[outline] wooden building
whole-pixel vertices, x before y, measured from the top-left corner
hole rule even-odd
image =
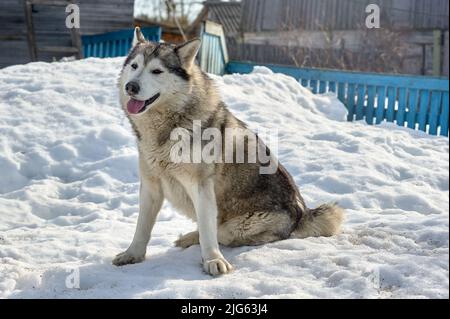
[[[30,62],[31,58],[27,41],[27,27],[25,9],[25,0],[0,0],[0,67]],[[74,0],[65,2],[79,4],[80,12],[80,34],[96,34],[133,27],[134,0]],[[65,24],[66,17],[65,6],[56,6],[39,4],[39,0],[32,7],[32,14],[37,50],[37,60],[50,61],[67,55],[67,53],[59,52],[42,52],[39,48],[51,46],[71,46],[72,41],[70,33]]]
[[[238,59],[268,63],[295,64],[302,66],[359,69],[363,71],[392,72],[416,74],[448,75],[448,46],[449,2],[445,0],[242,0],[241,32]],[[367,29],[365,22],[367,16],[366,9],[369,4],[377,4],[381,10],[381,29]]]
[[[241,25],[242,3],[237,1],[230,1],[226,2],[216,1],[205,1],[203,9],[197,18],[193,25],[197,34],[200,32],[200,22],[208,20],[222,25],[226,39],[229,58],[236,60],[240,59],[238,40],[241,38]]]
[[[433,75],[449,75],[449,39],[448,30],[449,0],[246,0],[225,2],[208,0],[204,2],[204,7],[196,20],[183,31],[189,39],[199,35],[202,21],[209,20],[221,24],[225,32],[230,59],[301,66],[380,72]],[[33,1],[37,3],[32,7],[37,47],[66,46],[72,43],[70,32],[65,26],[66,11],[64,7],[37,4],[48,0],[0,0],[0,67],[31,61],[27,40],[27,26],[24,5],[25,1]],[[143,26],[156,25],[151,21],[133,20],[134,0],[71,0],[80,6],[81,35],[95,34],[129,28],[134,24]],[[368,29],[365,25],[366,9],[369,4],[377,4],[381,10],[381,29]],[[183,42],[183,37],[176,26],[155,23],[163,27],[163,40],[170,42]],[[38,51],[38,60],[52,61],[68,54]],[[49,2],[64,2],[64,0],[52,0]]]
[[[284,31],[293,29],[316,30],[350,30],[364,27],[367,15],[365,11],[368,5],[375,4],[381,8],[381,25],[386,28],[409,30],[448,29],[448,18],[449,2],[445,0],[243,0],[242,28],[244,32]]]
[[[194,21],[188,26],[183,26],[183,31],[186,37],[189,39],[200,36],[202,22],[209,20],[221,24],[227,37],[227,41],[232,41],[229,43],[234,43],[240,34],[241,14],[241,2],[234,1],[225,2],[214,0],[203,1],[203,8]],[[184,40],[178,27],[174,24],[169,24],[159,21],[153,21],[149,18],[139,17],[134,20],[136,24],[144,27],[147,26],[162,26],[162,39],[167,42],[178,43],[183,42]],[[234,45],[230,47],[233,49]]]
[[[176,25],[170,24],[163,22],[157,22],[143,17],[139,17],[134,19],[135,25],[142,27],[148,27],[157,26],[161,27],[162,33],[161,39],[166,42],[175,43],[183,43],[184,39],[182,34],[179,29]],[[193,31],[192,26],[183,29],[184,35],[189,39],[197,36],[197,33]]]

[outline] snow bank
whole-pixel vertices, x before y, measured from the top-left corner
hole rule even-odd
[[[315,96],[290,77],[273,73],[266,68],[257,68],[253,74],[214,77],[225,100],[236,115],[255,129],[259,127],[279,129],[279,157],[294,177],[309,206],[316,206],[324,202],[337,201],[348,210],[343,234],[334,238],[316,238],[284,241],[262,246],[223,250],[224,254],[238,269],[231,275],[213,279],[201,272],[199,247],[192,247],[184,251],[171,245],[180,234],[193,230],[195,225],[179,215],[167,203],[158,219],[145,263],[119,268],[111,266],[111,257],[127,248],[132,238],[138,212],[138,187],[137,152],[131,130],[117,102],[116,82],[122,59],[91,59],[67,63],[34,63],[0,70],[0,297],[19,298],[39,297],[46,298],[132,297],[137,298],[245,298],[249,297],[276,298],[449,298],[449,266],[449,140],[385,124],[375,127],[345,122],[346,110],[332,95]],[[71,289],[71,283],[76,283],[77,273],[80,279],[79,288]]]

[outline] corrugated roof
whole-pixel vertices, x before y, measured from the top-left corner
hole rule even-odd
[[[241,13],[241,2],[235,2],[207,1],[203,3],[208,9],[208,20],[221,24],[223,26],[225,34],[228,36],[238,33],[240,29]]]

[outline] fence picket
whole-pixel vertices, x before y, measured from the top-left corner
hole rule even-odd
[[[327,86],[325,81],[320,81],[319,84],[319,91],[318,93],[322,94],[326,92]]]
[[[358,86],[357,102],[356,111],[356,121],[363,120],[364,118],[364,111],[366,100],[366,89],[365,85],[361,84],[359,85]]]
[[[398,125],[403,127],[405,124],[405,116],[407,104],[407,92],[406,88],[400,88],[399,91],[398,107],[396,121]]]
[[[407,127],[413,129],[415,129],[416,125],[417,103],[418,105],[418,90],[416,89],[411,89],[409,92],[409,101],[408,108],[407,123]]]
[[[329,85],[329,91],[335,93],[336,93],[336,82],[330,82]]]
[[[91,56],[92,52],[92,44],[88,44],[88,45],[84,47],[84,57],[86,57]]]
[[[430,95],[429,91],[424,90],[420,92],[420,103],[418,119],[417,118],[419,125],[419,130],[426,132],[427,131],[428,117],[429,104],[430,100]]]
[[[349,111],[348,121],[353,121],[355,117],[355,95],[356,91],[355,86],[354,84],[348,84],[347,99],[346,97],[347,103],[347,107]]]
[[[310,80],[310,87],[312,91],[312,93],[317,94],[318,92],[318,81],[316,80]]]
[[[395,114],[396,112],[395,108],[397,103],[397,90],[395,89],[396,88],[390,87],[388,89],[388,107],[386,113],[386,120],[389,122],[394,122],[395,118]]]
[[[308,86],[308,80],[306,79],[301,79],[300,83],[301,83],[302,86],[307,88]]]
[[[345,104],[346,100],[346,83],[338,83],[338,99]]]
[[[98,43],[91,44],[93,45],[93,55],[94,57],[98,56]]]
[[[377,99],[376,118],[376,124],[379,124],[383,122],[386,118],[386,113],[385,115],[386,109],[386,88],[382,86],[381,86],[377,88]]]
[[[367,105],[365,115],[367,124],[373,125],[374,123],[374,108],[376,92],[376,87],[374,86],[368,86],[367,91]]]
[[[429,134],[433,135],[437,135],[438,133],[438,128],[440,125],[440,112],[442,100],[442,94],[441,92],[433,91],[431,95],[431,103],[429,119]]]
[[[448,137],[449,135],[449,93],[448,91],[443,94],[442,112],[441,110],[440,124],[441,130],[440,135]]]

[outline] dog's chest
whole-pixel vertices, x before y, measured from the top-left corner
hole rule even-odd
[[[155,137],[154,139],[152,136],[146,136],[140,140],[138,144],[140,156],[142,157],[150,170],[154,173],[158,175],[165,170],[171,169],[169,168],[174,165],[170,155],[172,146],[170,142],[160,144]]]
[[[178,212],[195,221],[196,217],[194,207],[192,202],[186,191],[182,185],[174,178],[167,176],[161,179],[164,196],[172,205]]]
[[[166,169],[174,163],[171,159],[171,150],[175,141],[171,141],[170,137],[172,129],[164,119],[154,116],[151,120],[147,118],[138,120],[133,123],[138,136],[138,145],[140,156],[146,163],[150,169],[157,174]]]

